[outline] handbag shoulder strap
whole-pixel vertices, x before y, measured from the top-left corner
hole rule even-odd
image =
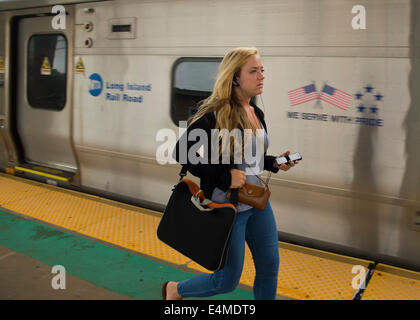
[[[183,165],[179,173],[180,178],[178,182],[179,183],[187,174],[187,168],[184,166]],[[177,185],[178,184],[175,184],[172,189],[171,191],[173,192],[175,189]]]
[[[265,181],[262,179],[261,179],[259,175],[255,174],[255,173],[252,169],[251,167],[248,167],[254,175],[255,176],[267,187],[268,187],[268,184],[271,177],[271,171],[268,172],[267,180]]]
[[[261,179],[258,175],[254,175],[267,187],[268,187],[268,184],[271,177],[271,172],[269,172],[267,178],[267,180],[265,181]]]
[[[179,173],[180,178],[179,182],[180,181],[187,175],[187,168],[184,166],[183,165]]]
[[[238,188],[234,188],[230,190],[232,191],[231,192],[230,201],[234,206],[237,206],[238,202]],[[238,169],[238,168],[237,164],[231,164],[231,169]]]

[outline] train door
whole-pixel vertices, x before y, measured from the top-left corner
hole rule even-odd
[[[15,99],[16,103],[16,129],[21,145],[23,162],[16,169],[58,180],[71,180],[72,175],[76,172],[77,166],[72,143],[72,133],[71,76],[72,72],[71,66],[72,30],[68,25],[65,29],[55,30],[52,26],[53,15],[38,15],[21,18],[17,23],[17,63]]]

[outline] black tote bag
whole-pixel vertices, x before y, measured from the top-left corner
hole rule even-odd
[[[204,198],[204,194],[194,182],[181,176],[182,178],[174,188],[158,227],[157,232],[158,239],[205,268],[211,271],[217,271],[223,268],[228,253],[229,243],[233,226],[236,216],[236,208],[232,203],[218,204]]]

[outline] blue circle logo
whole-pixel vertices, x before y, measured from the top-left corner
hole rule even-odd
[[[90,80],[90,85],[89,92],[91,95],[96,97],[96,96],[100,95],[103,89],[103,83],[102,79],[100,75],[96,73],[92,74],[89,78]]]

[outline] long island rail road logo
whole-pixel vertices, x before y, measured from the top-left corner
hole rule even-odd
[[[129,81],[125,82],[121,81],[113,81],[103,80],[101,75],[97,73],[92,73],[89,78],[90,79],[89,92],[92,96],[97,97],[104,91],[103,95],[106,101],[115,102],[142,103],[144,98],[140,92],[151,92],[152,88],[151,83],[144,84],[133,81]]]
[[[89,79],[90,79],[89,93],[93,96],[96,97],[100,95],[103,89],[103,82],[102,78],[99,74],[95,73],[91,75],[90,75]]]
[[[286,112],[287,118],[295,120],[312,120],[324,122],[330,122],[378,127],[384,126],[384,120],[380,118],[380,110],[382,106],[384,96],[373,86],[368,84],[363,87],[357,92],[352,94],[345,90],[339,89],[332,85],[325,83],[318,92],[315,82],[295,89],[290,90],[287,92],[290,105],[293,109]],[[313,102],[314,112],[301,112],[295,111],[298,106],[309,103]],[[324,104],[343,110],[339,113],[334,114],[321,112]]]

